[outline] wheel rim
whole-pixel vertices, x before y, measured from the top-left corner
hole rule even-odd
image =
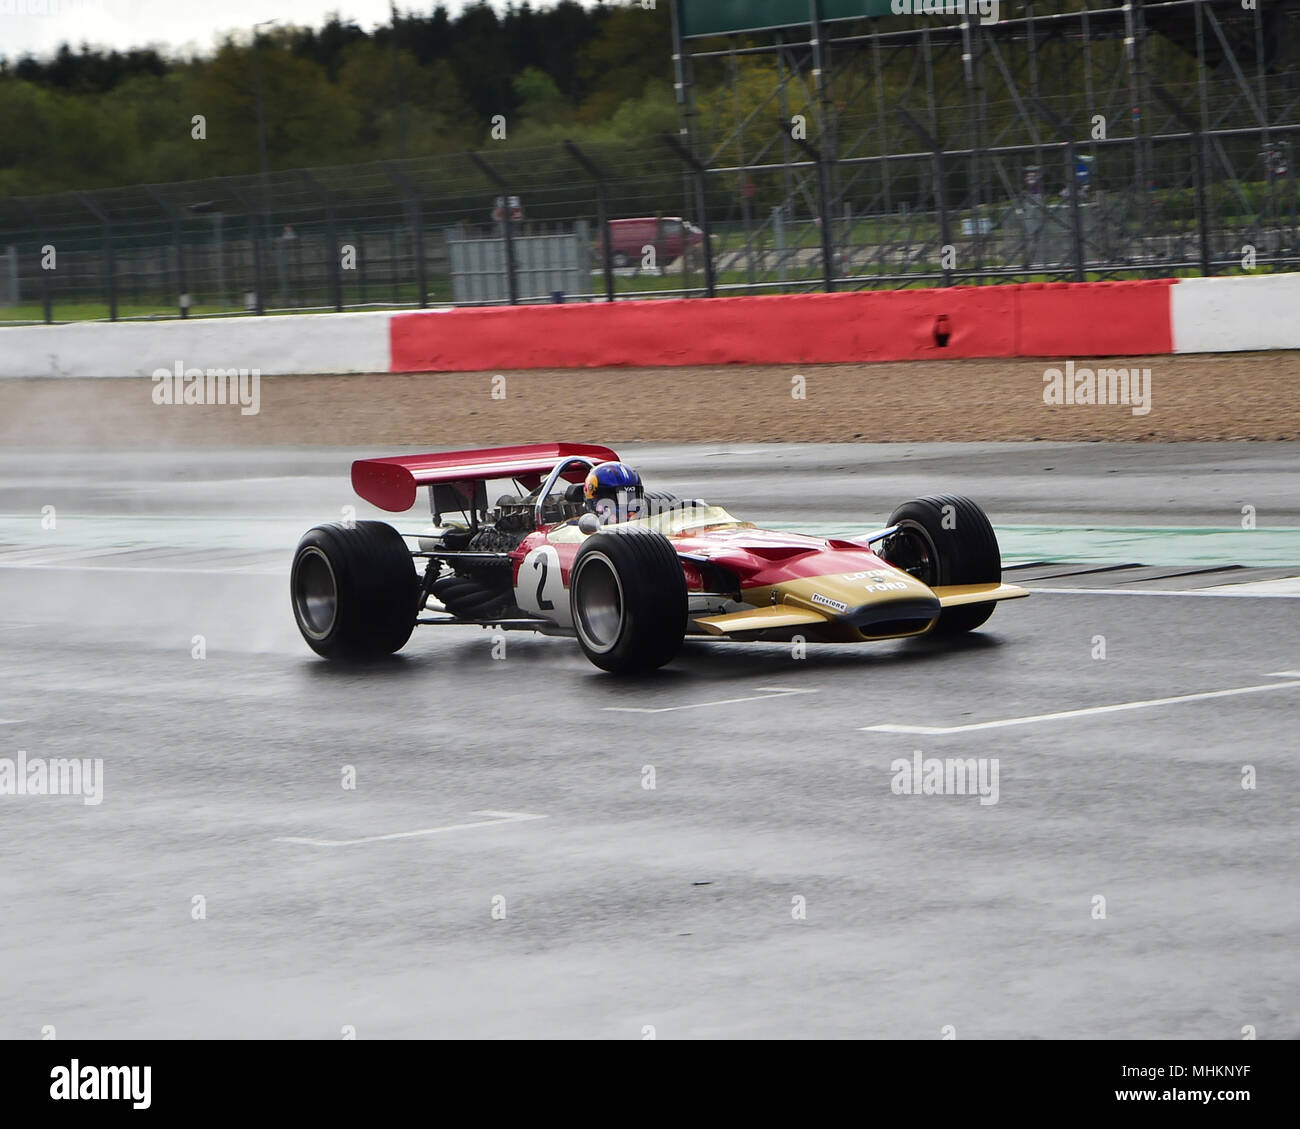
[[[929,536],[921,526],[905,521],[896,533],[889,538],[884,558],[890,565],[903,571],[930,587],[934,587],[937,582],[937,553]]]
[[[584,558],[571,582],[576,594],[575,625],[584,644],[594,653],[605,653],[613,649],[620,637],[624,616],[624,602],[620,580],[611,562],[603,554],[593,553]]]
[[[310,546],[301,553],[294,574],[293,593],[295,612],[303,632],[313,639],[323,639],[334,628],[338,607],[337,583],[329,559],[318,549]]]

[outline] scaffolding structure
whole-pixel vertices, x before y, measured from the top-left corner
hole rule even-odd
[[[694,179],[702,211],[743,231],[742,244],[714,261],[717,275],[743,271],[745,288],[790,289],[796,280],[824,289],[1038,280],[1073,280],[1293,269],[1300,260],[1293,142],[1300,129],[1300,70],[1291,32],[1300,24],[1297,0],[1046,0],[1018,3],[983,0],[673,0],[675,78],[683,141],[699,167]],[[708,112],[696,104],[700,75],[735,88],[768,78],[762,100],[711,99]]]

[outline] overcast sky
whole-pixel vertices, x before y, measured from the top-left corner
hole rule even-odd
[[[170,53],[208,52],[226,31],[250,29],[254,23],[270,19],[319,28],[333,11],[368,30],[389,20],[389,0],[127,0],[0,0],[0,54],[14,59],[26,53],[47,55],[66,41],[76,48],[84,41],[94,45],[121,49],[135,46],[158,45]],[[436,0],[398,0],[398,11],[431,12]],[[446,8],[456,13],[463,5],[463,0],[444,0]],[[550,7],[556,0],[533,0],[533,7]],[[505,0],[494,0],[493,6],[503,11]]]

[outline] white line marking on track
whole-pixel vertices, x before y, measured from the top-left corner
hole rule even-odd
[[[298,837],[276,837],[274,842],[324,847],[338,847],[419,837],[440,833],[544,819],[546,815],[514,812],[492,811],[477,811],[470,814],[493,817],[483,820],[460,824],[344,840],[333,840]]]
[[[1097,588],[1037,587],[1031,579],[1021,582],[1031,593],[1178,597],[1227,598],[1300,598],[1300,593],[1284,591],[1231,591],[1232,586],[1219,586],[1204,589],[1170,590],[1131,588]]]
[[[1230,582],[1207,587],[1200,591],[1219,593],[1225,595],[1263,595],[1300,597],[1300,576],[1289,576],[1266,580]]]
[[[1223,690],[1204,692],[1043,714],[944,727],[889,724],[861,727],[862,731],[901,733],[924,735],[945,735],[1096,715],[1196,701],[1300,687],[1299,680],[1278,683],[1260,684]]]
[[[603,707],[603,712],[659,713],[727,705],[752,701],[764,701],[791,695],[817,693],[818,689],[805,689],[770,687],[760,687],[761,694],[729,699],[676,706],[651,708],[647,707]]]

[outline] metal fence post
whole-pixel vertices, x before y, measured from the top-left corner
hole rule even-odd
[[[228,307],[224,263],[223,237],[222,230],[223,213],[217,206],[217,200],[207,200],[187,205],[187,210],[191,215],[206,216],[211,220],[212,240],[216,250],[209,255],[209,260],[215,260],[216,274],[216,304],[220,310]]]
[[[13,202],[30,217],[37,238],[38,262],[41,256],[41,249],[50,243],[42,214],[37,209],[21,198],[13,197]],[[51,278],[51,272],[41,268],[43,319],[46,324],[52,324],[53,300]]]
[[[1066,164],[1066,182],[1068,186],[1071,234],[1074,263],[1075,281],[1085,281],[1085,256],[1082,232],[1082,218],[1079,208],[1079,186],[1077,174],[1077,149],[1072,130],[1066,122],[1037,97],[1031,96],[1029,102],[1051,127],[1064,147]]]
[[[935,199],[938,215],[941,241],[944,247],[955,247],[953,240],[951,221],[946,194],[946,165],[943,147],[937,144],[933,151],[933,172],[935,183]],[[945,286],[953,286],[953,268],[943,266],[941,256],[941,265]]]
[[[678,119],[678,133],[687,152],[693,152],[696,145],[695,120],[698,112],[694,100],[694,67],[691,53],[686,50],[682,30],[682,0],[669,0],[669,13],[674,79],[674,94]],[[712,249],[704,206],[706,202],[699,177],[687,163],[682,167],[682,220],[686,221],[691,210],[689,200],[693,186],[697,197],[696,206],[700,213],[702,230],[705,234],[705,248],[704,253],[706,291],[711,297],[715,288],[712,270]],[[690,255],[684,251],[682,258],[682,283],[684,292],[689,294],[691,289],[691,272]]]
[[[502,227],[508,298],[509,304],[514,305],[518,303],[517,269],[514,252],[512,225],[509,202],[509,189],[505,180],[477,154],[472,151],[467,151],[468,158],[484,175],[495,184],[502,197]]]
[[[264,314],[262,243],[263,231],[258,210],[253,201],[228,178],[220,177],[220,182],[244,211],[252,246],[254,265],[254,285],[255,313],[260,316]]]
[[[787,270],[784,233],[784,207],[780,205],[772,207],[772,218],[773,242],[779,276],[779,280],[783,286],[787,281]]]
[[[380,163],[388,176],[403,194],[404,200],[409,209],[409,219],[412,227],[415,259],[418,302],[420,308],[426,308],[428,304],[426,267],[424,249],[422,211],[418,195],[413,187],[402,171],[390,162],[385,161]]]
[[[217,271],[217,280],[218,302],[223,309],[229,307],[228,296],[225,274],[225,260],[223,234],[223,213],[219,210],[214,210],[212,214],[214,237],[216,248],[215,254]]]
[[[706,295],[711,298],[716,296],[716,284],[710,223],[707,202],[707,169],[681,143],[679,139],[670,134],[660,134],[660,140],[695,174],[697,202],[704,247],[704,266]],[[683,256],[684,262],[688,254],[684,244]]]
[[[1082,220],[1079,201],[1080,191],[1077,174],[1077,150],[1073,138],[1066,143],[1065,149],[1067,165],[1067,182],[1069,186],[1069,197],[1073,254],[1075,265],[1075,280],[1081,282],[1085,280],[1085,257],[1082,233]]]
[[[794,142],[809,155],[814,164],[818,185],[818,204],[823,266],[823,285],[826,292],[832,292],[836,289],[834,266],[833,218],[830,196],[827,163],[819,149],[803,138],[793,137]],[[784,131],[792,132],[792,123],[784,122],[780,124]]]
[[[364,306],[367,302],[367,277],[366,273],[367,259],[364,229],[358,228],[355,235],[356,241],[357,268],[358,276],[358,295],[360,304]]]
[[[143,188],[159,205],[171,220],[175,253],[175,282],[178,295],[179,314],[182,319],[188,318],[190,301],[186,288],[185,265],[181,211],[156,186],[147,184]]]
[[[332,196],[326,188],[306,171],[302,170],[299,175],[321,202],[325,210],[327,240],[329,251],[327,258],[327,274],[332,302],[336,311],[342,311],[344,307],[343,303],[335,209]]]
[[[1206,142],[1203,132],[1197,130],[1195,136],[1195,170],[1196,184],[1195,193],[1197,205],[1200,256],[1202,275],[1208,277],[1214,273],[1212,249],[1210,239],[1210,223],[1207,193]]]
[[[607,303],[614,301],[615,287],[608,213],[606,179],[598,167],[571,140],[565,140],[563,144],[567,152],[590,176],[595,186],[597,198],[597,216],[606,299]]]
[[[105,286],[109,309],[109,317],[112,322],[117,320],[117,301],[114,252],[111,221],[107,213],[86,193],[78,191],[73,194],[101,224],[103,240]]]
[[[1149,88],[1192,136],[1194,147],[1194,164],[1195,194],[1199,242],[1200,265],[1203,276],[1210,276],[1213,272],[1212,253],[1210,243],[1208,208],[1206,194],[1205,138],[1198,122],[1161,84],[1152,81]]]
[[[832,193],[830,183],[832,172],[831,160],[836,148],[832,119],[833,106],[830,89],[829,47],[826,43],[821,0],[809,0],[809,20],[814,88],[817,109],[818,143],[816,148],[805,139],[791,138],[815,160],[818,183],[818,205],[822,233],[823,283],[826,293],[835,290]],[[790,124],[783,122],[783,128],[788,129]]]
[[[950,218],[946,198],[946,171],[943,146],[937,138],[932,135],[904,109],[898,108],[896,112],[905,125],[917,136],[932,155],[935,206],[938,216],[941,247],[953,246]],[[953,270],[944,265],[944,257],[941,250],[940,263],[945,286],[953,285]]]
[[[392,299],[395,304],[400,304],[401,299],[399,278],[397,268],[399,256],[397,238],[397,230],[390,228],[388,232],[389,257],[388,255],[390,281],[392,288]]]

